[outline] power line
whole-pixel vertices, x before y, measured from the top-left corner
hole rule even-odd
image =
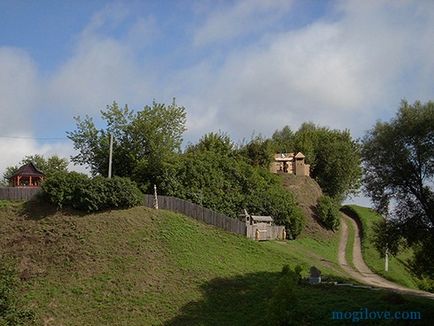
[[[6,136],[0,135],[0,138],[9,139],[23,139],[40,140],[65,140],[70,138],[64,137],[36,137],[18,136]]]

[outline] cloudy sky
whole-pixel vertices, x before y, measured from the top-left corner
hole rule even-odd
[[[383,1],[379,0],[339,1],[299,0],[193,1],[108,1],[92,0],[58,1],[0,0],[0,174],[6,165],[15,164],[26,154],[57,154],[68,157],[72,152],[72,145],[65,137],[65,132],[74,129],[73,116],[88,114],[97,118],[100,110],[113,101],[138,109],[155,101],[170,103],[173,96],[187,110],[188,126],[185,142],[195,142],[204,132],[221,130],[230,134],[235,141],[250,137],[252,133],[270,136],[274,130],[287,125],[296,130],[303,121],[310,121],[333,128],[349,128],[354,137],[359,137],[379,119],[386,120],[393,116],[402,99],[427,101],[434,98],[434,1]]]

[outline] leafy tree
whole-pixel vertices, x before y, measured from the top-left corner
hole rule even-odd
[[[289,126],[284,126],[281,130],[277,130],[273,133],[272,138],[272,142],[274,151],[282,153],[286,152],[290,152],[294,150],[294,133],[290,128]]]
[[[293,196],[283,188],[278,177],[272,174],[266,169],[251,166],[245,157],[239,154],[234,148],[228,135],[211,133],[203,137],[197,144],[189,146],[185,154],[181,156],[161,178],[159,184],[167,194],[189,200],[232,217],[237,218],[243,207],[253,214],[272,215],[276,223],[287,227],[291,235],[295,237],[301,232],[303,225],[303,216],[297,207]]]
[[[34,155],[25,156],[20,162],[19,165],[21,166],[30,163],[34,163],[37,168],[43,172],[46,176],[50,176],[54,173],[60,171],[66,172],[69,163],[67,159],[59,157],[60,156],[54,155],[46,158],[42,155],[36,154]],[[9,178],[18,170],[19,166],[12,166],[8,167],[3,175],[4,182],[7,184],[9,182]]]
[[[240,149],[239,153],[248,159],[249,163],[254,166],[259,166],[268,169],[272,161],[274,152],[273,148],[273,144],[271,140],[264,138],[260,136],[256,136],[251,139],[250,142],[245,145]]]
[[[321,196],[318,202],[316,209],[318,215],[322,223],[328,228],[332,230],[338,230],[340,223],[340,217],[339,206],[334,199],[328,196]]]
[[[338,202],[342,201],[346,196],[357,191],[360,185],[361,172],[360,161],[360,148],[356,141],[352,139],[349,131],[332,130],[328,128],[316,126],[312,123],[304,123],[295,134],[294,139],[295,152],[302,152],[306,157],[306,162],[310,164],[311,176],[316,179],[324,192],[328,195],[332,197]]]
[[[126,106],[122,108],[115,102],[100,113],[106,124],[106,129],[98,129],[91,117],[76,117],[76,130],[68,133],[68,137],[73,141],[75,149],[80,153],[72,158],[72,161],[81,165],[89,165],[92,175],[108,175],[109,134],[114,135],[113,154],[113,175],[129,177],[141,184],[143,188],[149,191],[151,187],[163,173],[166,166],[179,153],[182,140],[182,135],[185,130],[186,116],[185,109],[176,105],[174,101],[170,106],[153,102],[152,106],[146,106],[140,111],[134,112]]]
[[[234,154],[235,145],[230,138],[226,133],[221,132],[217,133],[211,132],[206,134],[200,139],[198,143],[193,145],[189,145],[186,150],[187,153],[192,152],[205,152],[205,151],[217,153],[221,155],[230,155]]]
[[[434,277],[434,194],[433,190],[434,174],[434,102],[421,103],[417,101],[412,105],[402,100],[399,111],[390,122],[379,122],[364,136],[362,153],[364,170],[364,176],[363,181],[366,194],[371,197],[378,211],[383,214],[393,226],[389,228],[388,232],[397,233],[416,249],[415,256],[415,265],[429,276]]]

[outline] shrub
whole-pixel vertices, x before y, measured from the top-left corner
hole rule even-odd
[[[320,198],[317,205],[316,210],[320,220],[324,225],[326,227],[332,230],[338,230],[340,223],[340,218],[339,206],[334,199],[326,195]]]
[[[73,172],[56,172],[42,184],[43,195],[45,199],[60,208],[64,206],[70,206],[74,207],[79,201],[79,197],[78,190],[85,187],[90,179],[84,174]]]
[[[99,176],[91,179],[85,175],[74,172],[63,172],[61,173],[56,173],[43,183],[42,188],[44,194],[44,198],[51,203],[55,204],[59,208],[68,207],[89,212],[99,211],[108,209],[127,208],[142,204],[142,195],[136,184],[127,178],[115,177],[110,179]]]
[[[300,315],[297,310],[298,308],[297,304],[298,300],[296,290],[297,283],[299,282],[299,275],[300,271],[297,269],[299,273],[293,272],[287,264],[282,268],[281,277],[272,291],[272,296],[268,303],[267,316],[267,322],[271,325],[298,325],[300,322]]]

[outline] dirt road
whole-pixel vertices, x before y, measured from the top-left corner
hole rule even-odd
[[[343,270],[354,279],[364,284],[376,287],[390,289],[400,293],[416,295],[434,299],[434,294],[428,292],[407,288],[401,285],[391,282],[372,272],[365,263],[362,257],[360,236],[359,235],[359,231],[357,223],[351,218],[344,214],[342,214],[341,223],[341,236],[339,244],[338,261]],[[354,227],[355,233],[353,248],[353,262],[354,268],[348,264],[345,255],[345,250],[348,239],[348,223],[352,223]]]

